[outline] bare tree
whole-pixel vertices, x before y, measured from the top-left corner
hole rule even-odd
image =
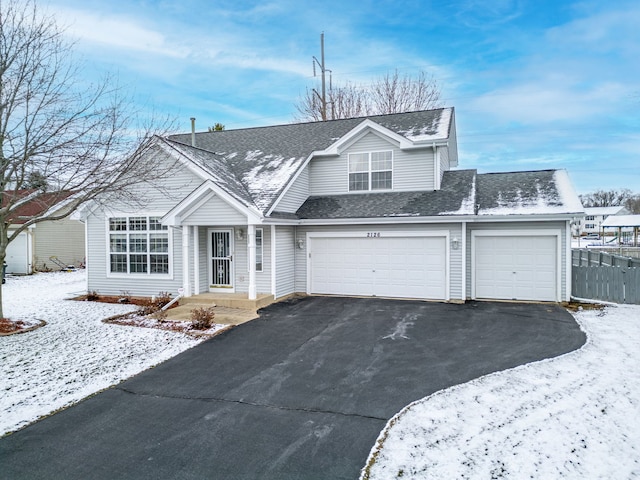
[[[625,203],[626,208],[633,214],[640,214],[640,194],[635,194],[628,198]]]
[[[68,42],[54,19],[38,9],[34,0],[0,0],[0,265],[4,262],[8,244],[29,227],[39,222],[64,218],[82,205],[94,201],[117,200],[132,202],[136,200],[133,187],[144,181],[156,186],[168,168],[150,156],[140,161],[153,135],[165,133],[169,126],[167,120],[155,125],[153,120],[141,124],[129,101],[121,96],[121,92],[108,78],[98,85],[81,88],[80,66],[73,57],[73,45]],[[24,205],[28,202],[38,203],[45,208],[55,205],[64,199],[67,203],[63,213],[53,213],[47,208],[40,209],[40,213],[24,218]],[[2,318],[2,292],[0,286],[0,318]]]
[[[408,75],[401,75],[397,70],[393,73],[388,73],[384,76],[377,79],[369,86],[360,86],[350,83],[340,87],[331,88],[327,94],[327,101],[330,119],[336,119],[424,110],[436,108],[442,106],[440,89],[434,78],[422,72],[415,78]],[[305,95],[301,97],[295,106],[298,113],[297,121],[322,121],[322,102],[313,90],[307,89]]]
[[[633,195],[630,189],[625,189],[617,190],[613,189],[614,190],[600,190],[587,194],[579,195],[584,207],[600,207],[619,206],[623,206]]]

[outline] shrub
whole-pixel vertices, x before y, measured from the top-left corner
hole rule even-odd
[[[146,298],[139,302],[139,306],[138,313],[143,316],[152,315],[162,311],[160,310],[171,301],[171,294],[167,292],[160,292],[158,295],[151,298]],[[166,319],[166,312],[161,312],[164,313],[162,320]]]
[[[159,292],[157,296],[155,298],[155,302],[159,309],[163,308],[166,305],[172,300],[171,295],[170,293],[166,292]]]
[[[214,324],[214,319],[215,315],[213,307],[195,307],[191,312],[191,321],[193,329],[201,330],[205,330],[211,328]]]
[[[100,299],[98,292],[95,290],[94,290],[87,293],[86,300],[91,301],[96,301]]]
[[[121,303],[130,303],[131,299],[131,296],[129,291],[121,291],[121,295],[119,299],[118,297],[118,302]]]

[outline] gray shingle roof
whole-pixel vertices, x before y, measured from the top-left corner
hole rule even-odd
[[[310,197],[296,212],[298,219],[334,219],[427,216],[484,215],[518,215],[572,213],[582,212],[582,207],[576,194],[569,182],[565,170],[551,170],[499,173],[477,174],[475,170],[444,171],[440,190],[434,191],[404,192],[389,192]]]
[[[489,173],[478,175],[477,182],[477,195],[476,202],[478,215],[549,214],[560,213],[574,213],[584,211],[580,201],[564,170],[541,170],[535,171],[496,173]]]
[[[244,129],[196,133],[196,148],[191,147],[191,134],[171,135],[168,140],[183,145],[183,151],[192,151],[198,164],[213,174],[222,171],[219,175],[238,192],[244,189],[254,205],[264,212],[268,211],[292,177],[312,152],[326,149],[367,119],[411,140],[417,141],[426,139],[445,140],[450,135],[452,108],[425,111],[318,122],[292,124]],[[236,179],[236,183],[229,181],[230,176]],[[198,153],[204,151],[209,154]]]
[[[300,208],[297,212],[297,216],[301,219],[371,218],[384,217],[438,216],[445,213],[454,214],[474,213],[465,211],[464,204],[473,195],[474,181],[476,174],[476,170],[444,171],[441,189],[433,191],[397,192],[351,194],[316,197],[310,197]]]

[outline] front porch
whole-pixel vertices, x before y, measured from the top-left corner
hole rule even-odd
[[[256,312],[260,309],[265,307],[274,302],[274,296],[271,294],[257,294],[255,299],[250,299],[248,293],[204,293],[186,297],[182,297],[179,301],[179,306],[168,310],[168,320],[177,321],[189,320],[192,309],[200,307],[214,307],[215,317],[214,321],[218,324],[231,325],[237,325],[259,317]]]

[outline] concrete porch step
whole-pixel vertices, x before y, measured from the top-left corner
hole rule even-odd
[[[207,308],[213,306],[215,315],[214,322],[218,324],[235,325],[254,319],[258,317],[257,310],[273,303],[274,299],[273,295],[267,294],[258,294],[256,299],[252,300],[248,299],[248,294],[244,293],[225,294],[221,293],[205,293],[188,297],[184,297],[179,300],[179,306],[172,308],[167,311],[167,319],[177,321],[187,321],[191,319],[191,311],[196,308]]]
[[[216,324],[231,325],[237,325],[259,317],[255,310],[250,310],[218,306],[214,307],[214,321]],[[200,307],[207,308],[213,306],[210,304],[189,303],[172,308],[167,311],[167,320],[172,321],[187,321],[191,320],[191,311],[196,308]]]
[[[223,293],[205,293],[181,298],[179,302],[180,306],[192,304],[207,305],[215,304],[216,306],[257,311],[257,310],[266,306],[274,302],[274,296],[270,294],[258,294],[255,300],[248,299],[248,294],[244,293],[233,293],[229,294]]]

